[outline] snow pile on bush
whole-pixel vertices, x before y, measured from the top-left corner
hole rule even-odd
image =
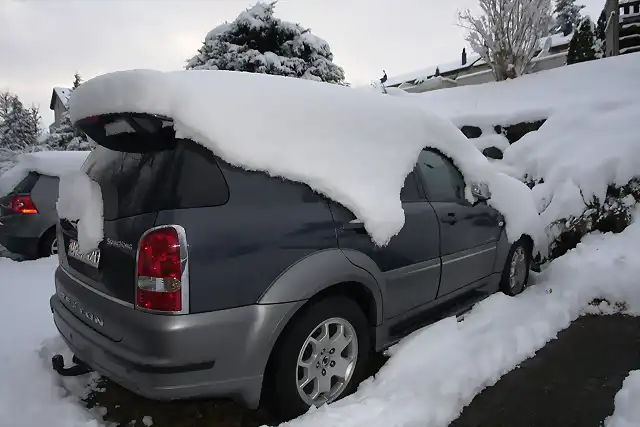
[[[80,170],[81,165],[86,159],[89,153],[88,151],[40,151],[36,152],[19,154],[15,160],[15,164],[0,176],[0,196],[6,195],[31,172],[37,172],[44,175],[59,177],[68,173]]]
[[[550,240],[558,239],[553,246],[553,256],[561,255],[586,233],[595,229],[602,231],[618,231],[626,225],[630,217],[630,207],[640,200],[640,187],[634,178],[640,178],[640,134],[637,123],[640,106],[640,86],[637,81],[640,74],[640,54],[631,54],[569,66],[525,76],[510,81],[442,90],[403,98],[418,102],[425,107],[434,108],[460,126],[467,125],[486,127],[547,119],[539,130],[529,133],[505,150],[500,169],[532,185],[543,223],[547,226]]]
[[[470,187],[473,182],[487,183],[492,194],[491,204],[505,216],[508,237],[513,241],[528,233],[535,241],[543,233],[531,191],[522,182],[496,171],[482,154],[450,123],[399,97],[391,97],[332,84],[269,75],[220,71],[185,71],[165,73],[148,70],[133,70],[102,75],[86,82],[74,91],[69,103],[73,122],[91,116],[120,112],[151,113],[172,118],[177,137],[192,139],[231,164],[308,184],[312,188],[350,209],[364,224],[376,245],[385,245],[404,225],[404,213],[400,200],[400,191],[409,172],[414,168],[420,151],[425,147],[437,148],[451,158],[461,170],[467,182],[466,197],[474,202]]]

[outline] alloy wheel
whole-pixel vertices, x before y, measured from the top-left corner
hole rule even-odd
[[[342,318],[331,318],[319,324],[306,339],[299,353],[296,370],[296,381],[298,393],[304,402],[310,405],[319,406],[337,399],[347,386],[354,372],[358,359],[358,342],[355,328],[346,320]]]
[[[527,270],[527,265],[525,249],[520,245],[514,252],[511,261],[509,279],[509,284],[512,289],[518,289],[523,286],[526,278]]]

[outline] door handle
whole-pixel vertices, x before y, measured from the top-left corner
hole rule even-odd
[[[353,219],[347,223],[342,226],[343,230],[344,230],[365,231],[365,227],[363,221],[359,219]]]
[[[440,217],[441,222],[449,224],[454,224],[457,222],[457,218],[455,213],[454,212],[450,212]]]

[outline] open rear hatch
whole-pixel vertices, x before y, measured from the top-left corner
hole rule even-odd
[[[171,122],[167,118],[138,114],[112,114],[84,119],[76,125],[99,145],[88,157],[81,169],[100,186],[103,200],[104,216],[104,238],[96,250],[87,254],[81,254],[77,249],[77,227],[73,222],[62,219],[61,224],[63,239],[59,256],[62,267],[82,282],[110,299],[131,304],[135,304],[136,288],[135,277],[137,248],[141,236],[155,224],[158,211],[171,208],[176,196],[176,176],[174,164],[180,161],[174,153],[177,143]]]

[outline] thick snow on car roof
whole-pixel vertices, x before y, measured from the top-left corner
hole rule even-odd
[[[452,159],[465,175],[468,188],[472,180],[488,183],[492,193],[491,203],[507,218],[509,236],[516,240],[522,234],[536,234],[538,230],[538,215],[529,190],[523,183],[497,172],[473,145],[453,124],[400,97],[393,97],[331,84],[269,75],[222,71],[190,71],[162,72],[150,70],[132,70],[106,74],[87,81],[73,92],[70,102],[72,122],[88,117],[112,113],[150,113],[172,118],[177,137],[192,139],[233,165],[304,183],[348,208],[361,220],[375,243],[385,245],[404,225],[404,213],[400,200],[400,192],[406,177],[414,166],[423,147],[437,148]],[[471,191],[467,188],[467,198],[472,200]]]

